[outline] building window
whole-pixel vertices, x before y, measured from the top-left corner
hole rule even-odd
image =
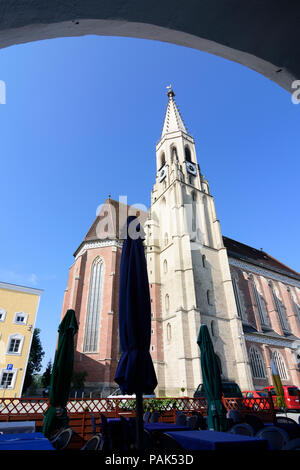
[[[3,389],[12,389],[14,388],[17,370],[12,370],[2,369],[0,379],[0,388]]]
[[[166,311],[169,311],[169,296],[170,295],[166,294],[165,299],[165,307]]]
[[[186,144],[185,149],[185,160],[189,162],[193,161],[191,159],[191,153],[190,149]]]
[[[151,335],[154,335],[154,329],[151,329]]]
[[[281,301],[278,297],[275,291],[275,289],[271,281],[269,284],[271,291],[275,309],[277,311],[279,319],[281,326],[284,331],[288,332],[291,330],[290,329],[286,314],[285,307]]]
[[[279,375],[282,380],[287,380],[288,378],[288,376],[286,366],[284,360],[282,356],[278,351],[274,351],[272,355],[274,361],[277,367],[279,374]]]
[[[251,347],[249,353],[250,366],[251,368],[253,378],[266,378],[266,372],[264,363],[263,358],[261,353],[257,348],[253,347]]]
[[[171,325],[169,322],[167,325],[167,340],[170,341],[171,341]]]
[[[25,325],[27,324],[28,314],[26,314],[23,312],[18,312],[15,314],[14,323],[17,324],[21,324]]]
[[[265,326],[269,327],[270,323],[266,308],[264,299],[263,298],[258,291],[256,286],[255,281],[252,275],[249,276],[250,282],[250,283],[254,298],[257,309],[259,316],[261,326]]]
[[[24,337],[20,335],[16,334],[17,335],[11,335],[9,338],[7,349],[7,354],[20,355],[22,351],[23,341],[24,343]]]
[[[288,286],[287,290],[289,294],[290,300],[295,314],[300,324],[300,308],[295,298],[293,293],[289,287]]]
[[[204,267],[205,269],[206,265],[206,256],[204,255],[202,255],[202,267]]]
[[[160,161],[161,169],[165,164],[165,153],[162,153],[160,157]]]
[[[209,305],[212,305],[212,295],[210,290],[207,290],[207,301]]]
[[[175,162],[173,161],[178,161],[177,149],[176,146],[172,146],[171,149],[171,163]]]
[[[164,245],[167,246],[168,244],[168,235],[169,234],[165,233],[164,238]]]
[[[83,348],[84,352],[97,352],[98,347],[100,320],[101,307],[103,284],[103,275],[104,267],[102,259],[98,256],[94,261],[92,266],[90,280],[87,314],[86,324],[85,329],[84,346]]]
[[[153,345],[151,345],[151,351],[154,351],[155,350],[155,346]]]
[[[215,336],[216,333],[215,328],[215,322],[213,321],[211,321],[211,332],[212,336]]]
[[[241,301],[240,296],[238,285],[238,280],[234,277],[233,276],[232,281],[233,289],[235,298],[238,315],[241,319],[243,317],[242,312],[242,305]]]
[[[0,321],[3,322],[5,321],[6,313],[6,311],[2,308],[0,308]]]
[[[167,260],[164,260],[163,267],[163,268],[165,275],[168,271],[168,267]]]

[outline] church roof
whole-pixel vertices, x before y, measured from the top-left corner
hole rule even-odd
[[[74,255],[75,257],[85,242],[111,239],[109,240],[121,240],[121,230],[125,224],[128,216],[133,215],[137,216],[143,226],[148,216],[148,213],[137,208],[112,199],[109,197],[100,208],[95,220],[80,245],[75,252]]]
[[[161,138],[166,134],[178,131],[182,131],[187,133],[187,131],[174,98],[175,94],[171,87],[166,87],[170,89],[167,94],[169,98],[163,128]]]
[[[224,236],[223,237],[223,241],[224,245],[227,250],[229,256],[246,261],[247,262],[258,266],[267,269],[274,271],[280,274],[288,276],[298,280],[300,280],[300,274],[285,265],[271,256],[263,250],[259,250]]]

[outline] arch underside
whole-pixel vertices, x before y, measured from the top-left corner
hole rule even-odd
[[[298,20],[300,16],[300,4],[296,3],[292,9],[285,1],[256,0],[246,3],[239,0],[213,0],[209,2],[202,0],[187,0],[178,4],[170,0],[162,2],[142,2],[138,0],[99,1],[91,0],[66,0],[62,2],[58,0],[0,0],[0,47],[4,48],[13,45],[51,38],[90,35],[116,36],[140,38],[167,42],[208,52],[239,63],[250,68],[267,77],[292,93],[291,83],[300,78],[300,48]]]

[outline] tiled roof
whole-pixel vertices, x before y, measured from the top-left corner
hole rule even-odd
[[[78,252],[85,242],[110,239],[111,240],[121,240],[120,234],[121,230],[125,224],[128,216],[133,215],[137,216],[143,226],[147,218],[148,214],[140,209],[128,205],[112,199],[108,198],[101,207],[95,220],[80,245],[73,255],[76,256]]]
[[[300,280],[300,274],[285,265],[271,256],[263,250],[259,250],[224,236],[223,237],[223,241],[224,245],[227,250],[229,256],[239,259],[243,260],[249,263],[254,264],[263,268],[268,269],[287,276]]]

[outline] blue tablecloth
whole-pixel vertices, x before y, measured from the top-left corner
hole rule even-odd
[[[22,433],[6,434],[0,435],[0,451],[3,450],[55,450],[49,440],[41,433],[34,432],[36,433]]]
[[[190,428],[186,426],[173,424],[171,423],[158,422],[156,423],[144,423],[144,429],[145,429],[150,432],[158,431],[163,432],[174,431],[185,431],[190,429]]]
[[[262,440],[246,436],[214,431],[205,431],[191,430],[189,431],[184,431],[168,432],[167,434],[177,441],[185,450],[193,451],[202,450],[220,450],[247,449],[268,450],[269,448],[267,440]]]

